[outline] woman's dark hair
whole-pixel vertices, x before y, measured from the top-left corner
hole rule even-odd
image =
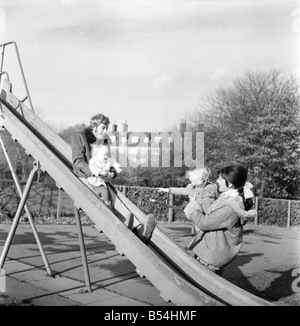
[[[245,199],[244,194],[244,187],[247,180],[247,178],[248,174],[246,169],[242,166],[238,165],[231,165],[233,166],[228,166],[223,168],[219,171],[218,172],[219,175],[226,180],[226,184],[228,187],[230,182],[234,187],[234,188],[238,190],[239,195],[242,197],[244,205],[246,211],[250,210],[253,205],[254,204],[252,199],[251,198]]]

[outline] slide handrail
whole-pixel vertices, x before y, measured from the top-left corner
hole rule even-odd
[[[26,96],[22,99],[22,103],[23,102],[28,99],[30,108],[34,113],[34,110],[31,98],[28,87],[27,83],[23,69],[19,52],[16,42],[13,41],[5,43],[1,44],[0,43],[0,48],[2,48],[1,59],[0,69],[0,73],[4,72],[3,71],[4,61],[5,52],[5,48],[10,45],[13,45],[16,53],[18,64],[25,89],[26,93]],[[2,76],[0,74],[0,81],[1,83],[1,78]]]

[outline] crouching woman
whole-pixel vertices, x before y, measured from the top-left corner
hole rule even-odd
[[[188,204],[186,211],[187,217],[193,221],[204,233],[202,239],[194,248],[195,258],[209,269],[221,275],[224,267],[232,261],[238,254],[242,246],[243,226],[244,222],[239,216],[236,211],[237,204],[242,209],[248,211],[253,204],[252,198],[245,198],[245,186],[247,178],[247,170],[243,167],[238,165],[234,165],[223,168],[219,173],[219,177],[217,181],[218,190],[221,194],[217,200],[212,204],[205,216],[197,206],[197,202]]]

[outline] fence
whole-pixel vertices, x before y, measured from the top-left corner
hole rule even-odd
[[[163,220],[170,223],[176,221],[187,221],[183,210],[188,202],[188,196],[179,196],[166,193],[158,193],[157,188],[130,186],[116,185],[115,187],[118,189],[146,214],[153,213],[159,220]],[[54,220],[62,216],[73,216],[73,204],[69,197],[60,188],[60,190],[54,185],[33,184],[28,200],[27,205],[33,217],[52,216]],[[296,200],[261,198],[255,197],[255,208],[257,211],[257,216],[253,222],[256,225],[260,224],[267,225],[275,225],[289,228],[293,226],[300,225],[300,201]],[[5,213],[11,220],[17,208],[19,199],[13,183],[8,179],[3,182],[0,181],[0,222],[1,216]]]
[[[263,198],[255,197],[255,208],[257,212],[254,222],[255,225],[261,224],[268,225],[276,225],[289,228],[292,226],[300,225],[300,200],[281,199]],[[145,197],[145,192],[149,192],[156,201],[158,196],[160,198],[159,202],[164,201],[164,205],[175,206],[183,209],[188,202],[188,199],[184,199],[178,200],[178,197],[187,197],[185,196],[176,196],[172,194],[157,196],[157,191],[153,188],[129,186],[115,186],[120,190],[132,201],[141,206],[141,203],[135,200],[136,195],[132,196],[132,192],[144,192],[145,204],[147,202],[147,194]],[[170,207],[166,210],[162,212],[167,215],[167,219],[170,223],[178,219],[185,218],[184,213],[179,211],[175,208]],[[148,201],[147,205],[153,208],[153,204]],[[145,209],[145,205],[144,203],[144,209],[148,214],[151,209]],[[166,203],[166,198],[169,201]]]

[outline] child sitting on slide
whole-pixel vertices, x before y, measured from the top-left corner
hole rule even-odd
[[[92,147],[91,156],[92,156],[89,162],[89,166],[91,173],[92,171],[93,176],[87,178],[87,181],[96,188],[97,193],[102,199],[106,205],[110,205],[109,200],[108,192],[106,184],[102,178],[107,176],[113,166],[117,173],[120,173],[122,170],[119,163],[118,163],[107,155],[109,155],[109,150],[107,146],[101,144],[99,145],[95,145]]]

